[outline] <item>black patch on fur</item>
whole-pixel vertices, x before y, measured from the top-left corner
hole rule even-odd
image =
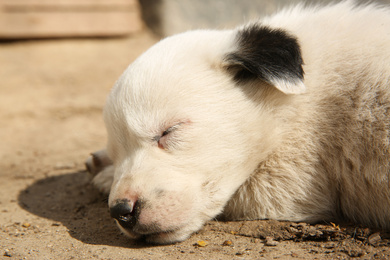
[[[303,63],[299,44],[296,38],[284,30],[280,29],[272,29],[268,27],[257,24],[253,24],[242,29],[237,33],[236,40],[238,46],[237,50],[226,55],[225,60],[228,64],[227,68],[234,73],[234,79],[239,82],[255,79],[260,79],[272,84],[271,79],[277,79],[291,82],[295,82],[303,79],[304,72],[302,67]]]

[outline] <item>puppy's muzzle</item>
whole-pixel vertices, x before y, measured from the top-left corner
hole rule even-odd
[[[110,208],[110,213],[112,218],[113,218],[117,221],[119,225],[128,230],[131,230],[137,223],[138,218],[141,206],[141,202],[139,201],[135,201],[135,202],[124,199],[125,200],[121,200],[117,201],[115,205]]]

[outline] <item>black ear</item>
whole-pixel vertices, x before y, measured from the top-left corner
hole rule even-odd
[[[281,91],[287,94],[299,94],[305,92],[306,89],[303,83],[303,78],[304,72],[302,67],[303,63],[299,44],[296,38],[285,31],[281,29],[272,29],[268,27],[257,24],[253,24],[238,30],[236,37],[237,50],[227,54],[224,59],[224,64],[228,70],[232,72],[235,80],[238,82],[244,82],[250,80],[259,79],[273,85]]]

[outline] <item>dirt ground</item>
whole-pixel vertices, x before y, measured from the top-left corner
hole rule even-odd
[[[122,235],[110,218],[106,203],[106,198],[91,186],[84,168],[84,161],[89,153],[105,146],[105,131],[102,120],[101,111],[107,94],[114,82],[130,62],[157,40],[147,33],[140,33],[129,38],[115,39],[52,40],[0,43],[0,251],[0,258],[5,259],[260,259],[290,259],[359,258],[368,259],[374,258],[383,259],[390,258],[390,235],[386,232],[355,226],[346,226],[339,223],[315,225],[300,223],[269,221],[223,222],[211,221],[199,232],[184,242],[165,246],[155,246],[131,240]]]

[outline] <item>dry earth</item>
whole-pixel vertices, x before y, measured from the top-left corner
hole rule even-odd
[[[0,247],[0,257],[4,259],[221,259],[288,259],[292,258],[301,259],[348,258],[352,257],[390,259],[389,234],[379,231],[361,227],[336,224],[309,225],[305,223],[295,223],[271,221],[225,222],[211,221],[199,232],[183,243],[165,246],[155,246],[131,240],[122,235],[109,217],[105,197],[97,192],[90,184],[82,163],[90,152],[102,148],[105,143],[105,132],[101,116],[101,112],[105,97],[116,79],[125,67],[156,40],[147,33],[141,33],[130,38],[114,39],[52,40],[4,43],[0,44]]]

